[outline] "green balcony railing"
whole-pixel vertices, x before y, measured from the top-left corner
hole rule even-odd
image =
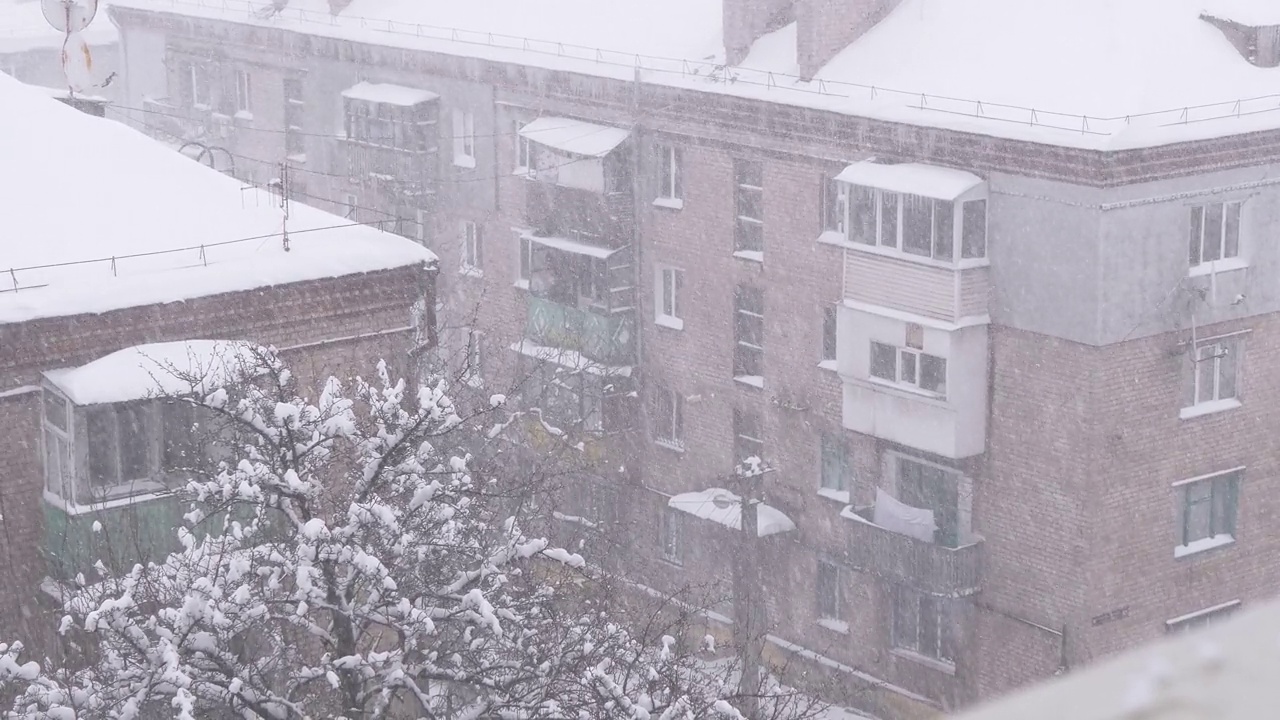
[[[544,298],[529,297],[526,338],[538,345],[577,352],[589,360],[606,365],[617,366],[634,364],[634,324],[631,314],[598,314],[563,305]]]
[[[143,499],[123,506],[72,514],[47,502],[43,503],[45,515],[46,550],[52,576],[63,580],[74,578],[77,573],[87,573],[99,559],[109,567],[126,570],[135,564],[159,561],[178,548],[177,528],[183,525],[183,516],[190,504],[175,495]],[[94,523],[101,523],[95,532]]]

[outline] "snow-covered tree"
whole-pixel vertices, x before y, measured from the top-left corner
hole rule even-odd
[[[520,418],[500,394],[466,414],[455,406],[442,379],[415,388],[391,378],[384,364],[373,381],[330,379],[312,399],[300,391],[288,367],[273,351],[255,349],[227,384],[214,387],[203,377],[188,377],[189,390],[163,399],[195,406],[199,430],[213,448],[191,463],[190,480],[180,490],[191,506],[165,560],[120,570],[98,561],[93,577],[77,576],[65,599],[60,661],[41,664],[20,658],[21,644],[0,645],[0,699],[13,699],[14,718],[352,718],[656,720],[721,716],[740,719],[737,707],[761,707],[771,717],[807,717],[820,706],[766,678],[752,703],[744,704],[732,658],[718,659],[681,613],[650,612],[646,623],[615,613],[613,598],[582,557],[525,532],[524,500],[536,482],[527,465],[479,460]]]

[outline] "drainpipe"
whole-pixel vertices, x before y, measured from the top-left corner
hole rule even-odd
[[[643,402],[639,400],[641,386],[645,380],[642,367],[643,349],[642,341],[643,307],[642,223],[644,206],[644,174],[645,166],[642,160],[644,134],[641,122],[641,97],[642,85],[640,68],[636,66],[633,77],[631,104],[633,123],[633,137],[631,166],[633,198],[633,235],[632,239],[633,273],[634,340],[635,354],[634,361],[637,372],[633,374],[633,391],[637,393],[638,405],[637,417],[644,419]],[[644,432],[644,427],[633,429],[633,439],[635,432]],[[639,453],[635,453],[632,462],[638,462]],[[639,472],[636,477],[642,477]]]

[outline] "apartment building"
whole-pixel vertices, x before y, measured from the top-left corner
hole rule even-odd
[[[0,177],[7,201],[0,244],[6,279],[0,291],[0,421],[7,430],[0,442],[0,574],[0,629],[38,649],[63,613],[49,593],[80,575],[92,582],[97,559],[127,567],[172,549],[185,509],[170,491],[182,479],[174,468],[193,443],[191,410],[155,399],[165,389],[177,392],[173,372],[201,374],[241,356],[246,344],[277,347],[303,386],[369,371],[372,360],[382,357],[401,372],[408,371],[410,349],[431,341],[432,253],[412,242],[301,205],[293,206],[287,235],[277,197],[245,190],[240,182],[191,162],[129,127],[83,114],[7,77],[0,77],[0,155],[6,159]],[[116,537],[109,554],[95,544],[101,532]]]
[[[420,240],[440,255],[442,312],[468,331],[454,338],[490,372],[540,373],[534,395],[601,449],[605,471],[587,481],[563,516],[606,529],[633,580],[663,590],[706,584],[726,600],[715,615],[730,623],[741,496],[761,497],[755,556],[771,651],[841,677],[856,701],[886,717],[899,712],[898,700],[942,708],[966,705],[1268,596],[1280,585],[1267,524],[1276,510],[1273,384],[1264,368],[1276,342],[1277,292],[1266,279],[1280,257],[1269,238],[1280,201],[1274,178],[1280,121],[1272,100],[1280,19],[1260,2],[1199,0],[1020,4],[1007,0],[864,2],[713,0],[618,3],[606,15],[566,0],[485,6],[300,0],[212,5],[173,0],[123,0],[111,12],[122,34],[127,112],[151,131],[217,138],[245,178],[289,162],[303,197]],[[763,460],[763,477],[741,472],[753,457]]]

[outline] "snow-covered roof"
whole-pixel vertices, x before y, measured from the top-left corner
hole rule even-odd
[[[438,99],[439,95],[430,91],[393,84],[361,82],[345,90],[341,94],[346,98],[375,103],[380,103],[406,107],[410,107]]]
[[[533,243],[570,253],[584,255],[600,259],[606,259],[618,251],[615,249],[604,248],[567,238],[552,236],[538,236],[529,231],[525,231],[521,237]]]
[[[741,530],[741,499],[730,491],[719,488],[710,488],[705,490],[678,494],[669,498],[667,506],[737,530]],[[795,530],[797,526],[785,513],[767,504],[761,503],[757,507],[757,536],[763,537]]]
[[[404,267],[434,260],[432,253],[409,240],[299,204],[291,208],[289,252],[278,237],[283,223],[278,198],[265,191],[245,189],[239,181],[208,168],[118,122],[91,117],[0,74],[0,198],[4,199],[0,220],[0,323],[114,310],[283,284]]]
[[[600,125],[567,118],[546,116],[534,120],[520,128],[519,134],[535,142],[567,153],[591,157],[604,157],[628,138],[629,130]]]
[[[184,341],[141,345],[117,351],[79,367],[51,370],[44,373],[47,380],[77,405],[88,405],[125,402],[163,395],[181,394],[195,390],[209,392],[236,379],[243,372],[251,370],[255,365],[255,347],[249,343],[232,341],[190,340]]]
[[[1244,25],[1258,27],[1280,25],[1280,3],[1274,2],[1260,2],[1256,0],[1203,0],[1204,14],[1222,19],[1234,21]]]
[[[980,186],[983,182],[981,178],[969,172],[918,163],[884,164],[868,161],[863,161],[849,165],[836,176],[837,180],[851,184],[951,201]]]
[[[271,0],[114,0],[115,5],[292,29],[317,35],[633,80],[637,72],[643,81],[842,112],[859,116],[1067,146],[1102,149],[1141,147],[1280,127],[1280,68],[1262,69],[1246,62],[1220,31],[1199,17],[1215,0],[904,0],[882,21],[822,67],[811,82],[798,81],[795,23],[759,39],[739,66],[724,68],[721,0],[616,0],[602,13],[596,0],[355,0],[335,19],[326,0],[291,0],[281,13],[270,12]],[[1220,0],[1234,3],[1235,15],[1276,12],[1274,0]]]
[[[53,28],[44,17],[40,0],[0,0],[0,54],[43,48],[60,48],[66,36]],[[96,17],[88,27],[80,33],[81,38],[91,46],[113,45],[118,39],[117,29],[106,16],[106,3],[101,3]]]
[[[1280,613],[1280,603],[1272,601],[1221,620],[1211,626],[1164,639],[1089,666],[957,716],[954,720],[1251,720],[1276,717],[1280,699]]]

